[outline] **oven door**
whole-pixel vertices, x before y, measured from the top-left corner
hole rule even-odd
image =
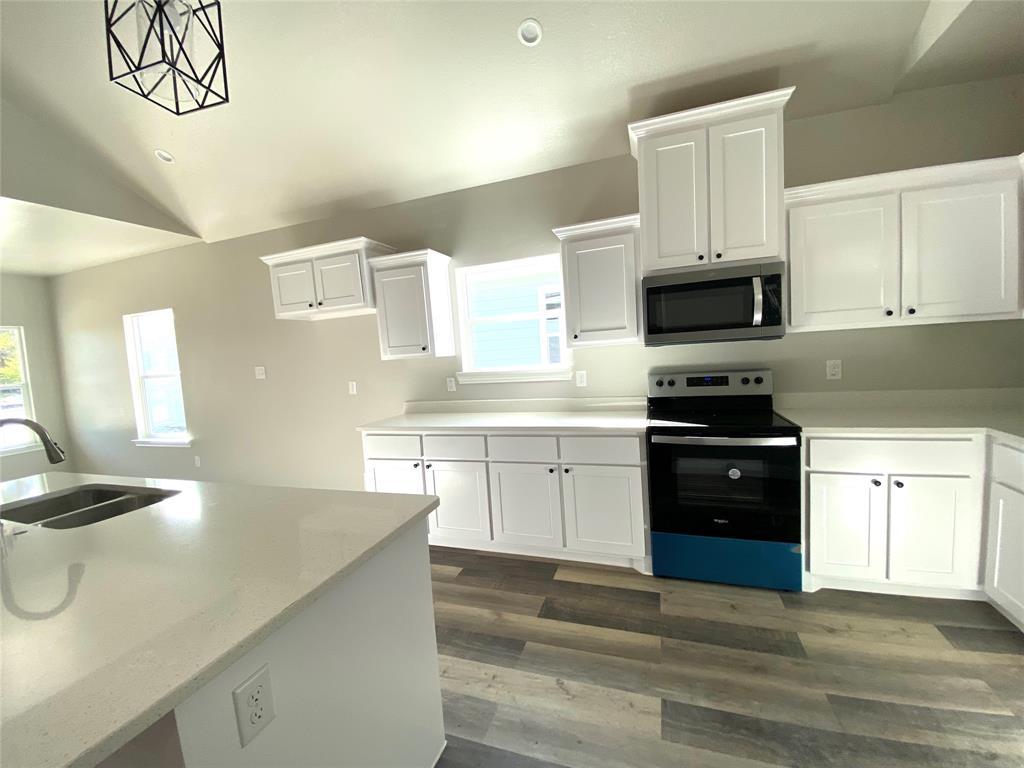
[[[651,434],[648,438],[649,481],[652,531],[727,538],[800,543],[799,499],[800,495],[799,437],[709,437]]]
[[[783,335],[781,301],[781,274],[761,274],[760,266],[741,267],[653,276],[643,279],[645,344],[653,345],[701,341],[716,341],[751,338],[778,337]]]

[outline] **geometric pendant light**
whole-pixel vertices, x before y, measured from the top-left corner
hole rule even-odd
[[[227,79],[220,0],[104,0],[109,79],[177,115],[196,111],[228,102]]]

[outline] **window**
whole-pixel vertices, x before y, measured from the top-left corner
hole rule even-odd
[[[154,311],[123,316],[138,437],[137,443],[147,445],[175,444],[188,445],[192,437],[187,432],[172,309]]]
[[[558,254],[458,269],[457,278],[463,372],[458,375],[461,382],[568,379],[571,375],[569,354],[565,342],[564,306],[560,258]]]
[[[33,409],[25,349],[23,328],[19,326],[2,326],[0,330],[0,418],[35,418]],[[24,426],[17,425],[0,428],[0,452],[16,452],[37,447],[39,444],[33,432]]]

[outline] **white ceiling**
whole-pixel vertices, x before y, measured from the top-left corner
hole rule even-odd
[[[63,209],[0,197],[0,272],[42,275],[58,274],[195,242],[195,238],[165,231]]]
[[[396,202],[627,153],[626,121],[785,85],[798,86],[786,113],[789,119],[886,101],[897,87],[927,2],[688,2],[684,3],[338,2],[223,2],[224,29],[231,103],[178,118],[108,82],[101,2],[26,2],[0,1],[3,95],[75,134],[130,185],[157,201],[188,228],[210,241],[321,218],[347,208]],[[537,48],[520,46],[514,35],[520,20],[537,15],[545,29]],[[164,166],[152,156],[155,146],[171,151],[178,162]],[[995,69],[1024,71],[1023,56],[1001,62]],[[942,56],[946,67],[964,53],[953,47]]]

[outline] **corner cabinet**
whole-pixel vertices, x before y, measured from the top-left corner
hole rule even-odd
[[[275,318],[285,319],[318,320],[372,313],[375,307],[375,298],[367,264],[369,258],[394,252],[391,247],[364,237],[359,237],[260,257],[269,266]]]
[[[1020,217],[1020,161],[1016,157],[905,171],[786,190],[789,222],[790,332],[1018,318],[1022,316]]]
[[[637,158],[640,199],[641,233],[644,272],[666,269],[776,256],[783,251],[783,109],[794,89],[789,88],[632,123],[628,127],[632,154]]]
[[[554,234],[560,239],[565,298],[567,345],[573,347],[635,342],[639,341],[639,245],[638,241],[639,215],[633,215],[553,229]]]
[[[444,357],[455,355],[454,327],[451,297],[450,258],[443,254],[428,249],[373,258],[369,262],[373,275],[373,284],[377,299],[377,315],[382,359],[387,360],[415,357]]]
[[[985,584],[986,595],[1024,632],[1024,440],[995,438],[990,445],[990,476],[988,499],[989,509]]]

